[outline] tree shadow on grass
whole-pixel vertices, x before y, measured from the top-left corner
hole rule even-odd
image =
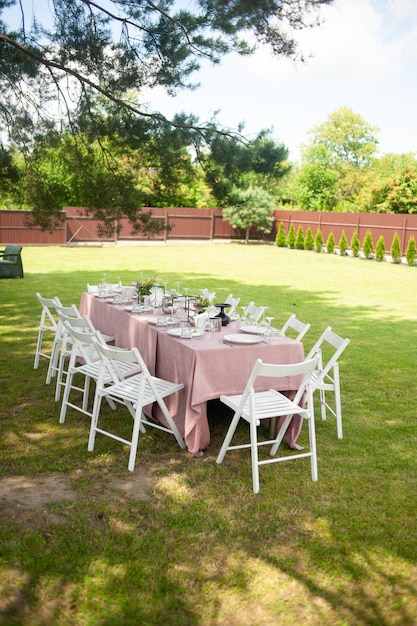
[[[44,386],[46,364],[33,371],[33,357],[40,311],[35,291],[56,292],[65,303],[77,302],[90,274],[80,271],[70,275],[50,274],[47,281],[25,279],[25,294],[9,287],[3,292],[0,372],[7,388],[0,411],[2,476],[66,476],[77,497],[45,505],[50,515],[23,525],[28,516],[3,507],[2,544],[5,595],[1,614],[12,623],[45,623],[158,624],[198,625],[220,623],[228,615],[227,600],[235,611],[233,625],[279,623],[282,615],[285,623],[374,624],[414,623],[417,618],[415,572],[417,549],[414,531],[416,479],[413,446],[415,435],[413,398],[415,387],[414,357],[415,327],[387,316],[377,322],[368,307],[344,307],[331,303],[331,292],[321,296],[294,289],[261,285],[245,287],[234,281],[216,281],[216,289],[244,295],[271,308],[277,322],[292,313],[314,325],[306,338],[306,350],[328,324],[352,340],[341,361],[345,440],[337,441],[334,422],[317,420],[319,483],[311,483],[308,463],[281,464],[261,470],[261,494],[251,493],[250,459],[243,451],[227,455],[221,467],[214,462],[231,417],[215,402],[210,407],[211,446],[203,460],[194,459],[158,433],[148,433],[139,442],[138,461],[152,476],[148,499],[136,500],[111,482],[128,478],[126,453],[120,443],[98,438],[94,453],[87,453],[88,420],[73,413],[62,426],[58,422],[58,404],[53,401],[53,390]],[[210,274],[190,274],[195,283],[210,284]],[[247,436],[244,427],[237,436]]]

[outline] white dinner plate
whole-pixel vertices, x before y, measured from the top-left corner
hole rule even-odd
[[[147,319],[148,323],[156,325],[158,317],[162,317],[163,316],[160,316],[156,317],[151,317]],[[178,324],[179,322],[179,320],[175,319],[173,322],[171,319],[167,319],[167,326],[173,326]]]
[[[260,335],[265,333],[266,332],[266,328],[262,327],[248,325],[240,326],[240,330],[245,333],[254,334]]]
[[[229,334],[224,336],[224,340],[232,343],[241,344],[254,344],[262,341],[262,337],[258,335],[244,334]]]
[[[172,328],[167,330],[167,334],[177,337],[181,337],[181,328]],[[191,338],[201,337],[202,336],[202,332],[198,330],[194,329],[193,328]]]

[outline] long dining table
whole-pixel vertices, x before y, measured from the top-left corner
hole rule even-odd
[[[115,337],[115,345],[122,348],[138,348],[151,374],[170,381],[184,383],[184,389],[166,399],[167,406],[190,452],[195,456],[202,456],[211,442],[206,403],[223,395],[232,395],[242,393],[254,364],[258,358],[265,362],[289,364],[304,360],[304,348],[302,343],[286,337],[271,341],[267,340],[252,344],[233,344],[223,341],[225,335],[239,332],[239,328],[223,327],[221,332],[212,333],[207,337],[188,339],[173,336],[155,324],[155,314],[136,314],[119,305],[112,304],[90,293],[82,293],[79,309],[81,314],[89,316],[95,327],[102,332]],[[302,418],[294,416],[285,435],[285,442],[292,448],[300,449],[296,442],[302,426]],[[280,380],[280,385],[277,390],[290,394],[296,390],[300,382],[298,378],[289,377]],[[263,378],[256,387],[257,392],[271,388],[271,381]],[[152,417],[164,421],[156,405]]]

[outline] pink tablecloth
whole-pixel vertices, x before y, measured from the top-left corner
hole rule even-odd
[[[143,316],[133,315],[88,294],[83,294],[80,306],[80,313],[89,315],[94,325],[103,332],[115,336],[115,344],[120,347],[138,347],[151,372],[159,377],[184,384],[184,390],[167,399],[167,405],[190,452],[198,456],[209,445],[210,435],[205,404],[207,400],[219,398],[222,394],[229,395],[242,393],[256,358],[270,363],[294,363],[304,360],[304,348],[302,343],[286,338],[269,345],[263,342],[251,345],[237,345],[231,347],[222,342],[222,335],[237,331],[225,326],[220,333],[213,333],[210,338],[183,340],[172,336],[148,323]],[[302,419],[295,415],[284,438],[291,447],[296,447],[296,441],[301,429]],[[298,387],[299,380],[288,378],[280,381],[279,391],[292,392]],[[266,378],[264,383],[257,390],[268,390],[272,384]],[[154,416],[161,420],[160,414],[156,412]]]

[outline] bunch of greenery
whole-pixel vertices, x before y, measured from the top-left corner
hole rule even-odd
[[[305,242],[303,229],[301,225],[297,228],[297,233],[295,241],[295,248],[299,250],[304,250],[305,246]]]
[[[416,244],[414,237],[410,237],[407,247],[406,252],[406,257],[407,263],[410,267],[415,265],[415,261],[417,249]]]
[[[328,254],[334,254],[335,250],[335,241],[334,234],[331,232],[328,237],[327,239],[326,246],[326,250]]]
[[[341,256],[345,256],[347,252],[348,244],[346,236],[344,231],[343,229],[339,242],[339,252]]]
[[[292,249],[296,248],[295,247],[295,241],[296,237],[294,224],[292,222],[291,224],[288,232],[287,239],[287,246]]]
[[[310,227],[308,227],[306,233],[306,235],[304,245],[305,250],[309,250],[310,251],[314,250],[314,238]]]
[[[390,252],[392,260],[395,263],[399,263],[401,260],[401,251],[400,240],[397,232],[395,232],[392,242]]]
[[[378,239],[375,250],[375,257],[376,261],[381,262],[385,260],[385,252],[386,250],[384,237],[381,235]]]
[[[320,228],[318,228],[316,232],[314,243],[314,248],[317,253],[321,253],[323,248],[323,237]]]
[[[285,229],[283,222],[280,222],[278,230],[276,237],[275,242],[278,247],[286,247],[287,245],[287,240],[286,236]]]
[[[374,248],[373,242],[372,235],[370,231],[367,231],[362,244],[362,250],[364,255],[366,259],[370,259]]]
[[[357,231],[355,231],[352,236],[351,242],[351,246],[350,246],[352,253],[354,257],[358,257],[359,256],[360,248],[360,243],[359,236]]]

